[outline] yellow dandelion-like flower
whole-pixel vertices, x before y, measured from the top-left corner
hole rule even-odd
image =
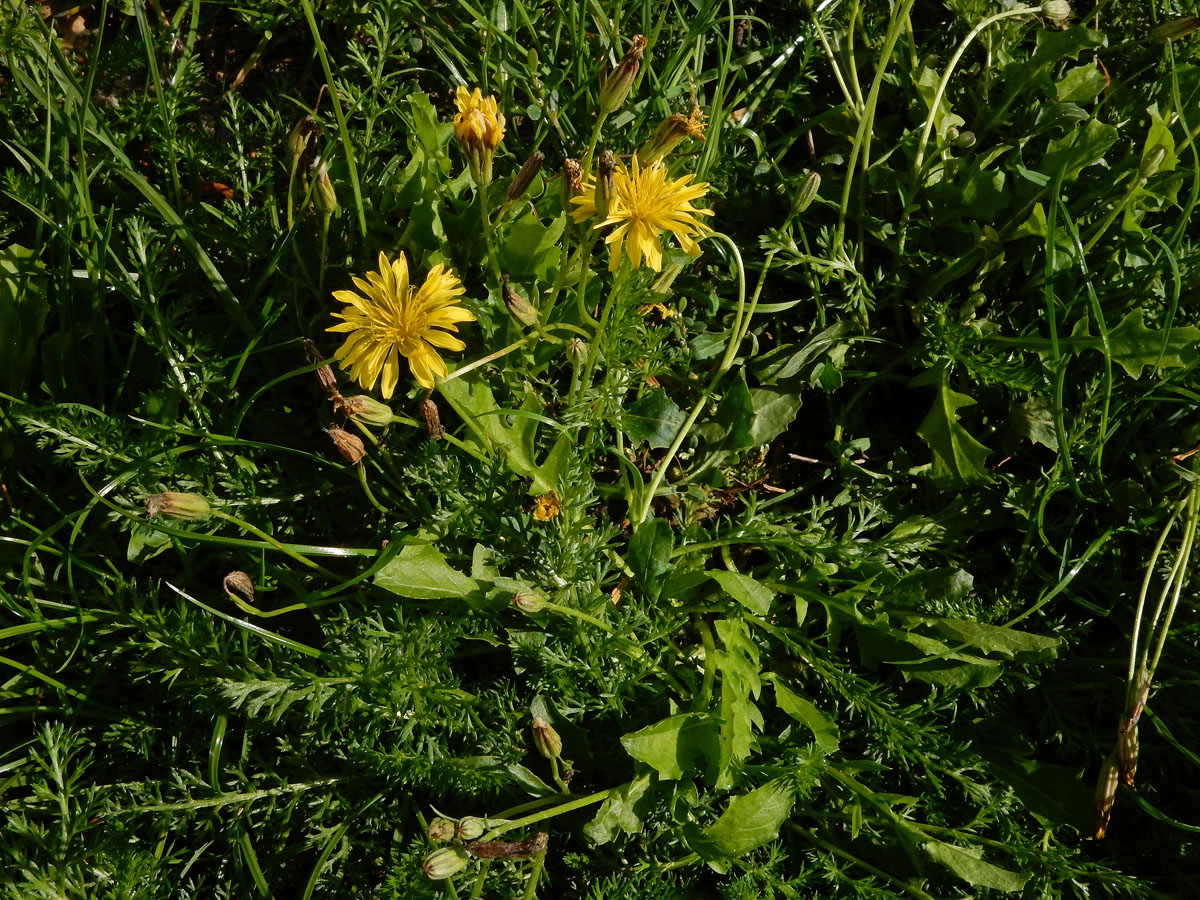
[[[533,518],[538,521],[543,522],[547,522],[557,517],[561,511],[561,501],[557,492],[552,491],[547,494],[540,496],[537,500],[533,513]]]
[[[682,250],[695,257],[701,253],[695,238],[703,236],[712,229],[697,217],[713,215],[711,210],[693,208],[692,202],[703,197],[709,188],[706,182],[692,183],[694,175],[688,174],[676,179],[669,178],[661,162],[655,162],[643,168],[634,157],[631,170],[618,161],[614,179],[614,189],[608,201],[607,218],[595,225],[598,230],[613,226],[605,238],[611,249],[610,271],[617,271],[623,249],[627,253],[633,269],[640,268],[644,257],[646,265],[655,271],[661,271],[662,251],[660,232],[667,231],[674,235]],[[579,207],[571,213],[575,222],[584,222],[597,214],[595,182],[590,182],[582,194],[570,200]]]
[[[416,381],[423,387],[433,388],[434,376],[445,377],[449,372],[437,349],[461,351],[466,345],[448,332],[457,332],[457,323],[476,320],[474,315],[459,304],[459,296],[465,292],[459,279],[441,264],[433,266],[420,288],[410,285],[407,259],[402,252],[392,263],[382,251],[378,256],[379,272],[368,272],[365,278],[352,278],[359,293],[348,290],[334,291],[333,298],[348,305],[343,312],[333,314],[344,321],[331,327],[327,331],[348,333],[347,339],[332,356],[364,389],[371,390],[382,376],[381,393],[386,400],[392,396],[400,377],[400,356],[405,358]]]
[[[491,182],[492,160],[503,137],[505,128],[505,117],[499,111],[497,100],[493,96],[483,97],[479,88],[469,91],[464,85],[456,88],[455,101],[458,111],[454,119],[454,129],[455,137],[466,154],[472,174],[477,183]]]

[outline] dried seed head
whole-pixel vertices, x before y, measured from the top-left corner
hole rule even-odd
[[[332,395],[337,393],[337,381],[333,369],[328,365],[312,340],[306,338],[302,342],[307,360],[310,365],[319,366],[316,370],[316,375],[323,390]]]
[[[548,759],[556,759],[560,757],[562,750],[562,740],[558,733],[548,721],[541,717],[535,716],[532,722],[532,731],[535,747],[541,755]]]
[[[440,416],[438,408],[431,396],[427,396],[421,403],[421,412],[430,440],[439,440],[444,436],[445,430],[440,421]]]
[[[461,840],[468,841],[474,841],[481,837],[486,829],[486,823],[482,818],[476,817],[465,817],[458,822],[456,831],[457,835]]]
[[[432,819],[427,826],[427,835],[433,842],[443,843],[453,838],[456,832],[456,824],[452,820],[439,816]]]
[[[396,418],[389,406],[366,395],[355,395],[347,398],[340,398],[338,405],[338,411],[366,425],[383,428],[390,424]]]
[[[461,871],[466,867],[469,860],[467,855],[460,847],[443,847],[432,852],[425,859],[422,867],[425,876],[436,881],[449,878]]]
[[[545,156],[541,151],[535,151],[528,158],[514,178],[505,195],[509,201],[515,201],[520,199],[528,189],[533,179],[540,170],[544,162]]]
[[[540,833],[533,838],[528,840],[507,842],[503,841],[478,841],[468,844],[465,848],[467,852],[479,858],[496,859],[528,858],[544,851],[548,845],[548,834]]]
[[[351,464],[359,464],[365,455],[365,449],[361,440],[355,435],[336,426],[324,429],[333,441],[338,452]]]
[[[180,521],[198,521],[208,518],[212,513],[212,508],[207,499],[199,494],[184,492],[160,492],[146,497],[144,502],[147,515],[150,519],[160,515]]]
[[[1110,754],[1103,762],[1097,782],[1093,800],[1097,815],[1095,831],[1095,837],[1100,840],[1105,836],[1119,782],[1120,767],[1116,754]]]
[[[616,110],[625,102],[640,68],[641,60],[648,41],[641,35],[635,35],[630,46],[616,67],[606,80],[601,90],[599,100],[600,116],[607,116]]]

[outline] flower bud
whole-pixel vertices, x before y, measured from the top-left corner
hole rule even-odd
[[[640,68],[640,64],[647,42],[643,35],[635,35],[629,48],[616,67],[606,80],[601,90],[599,100],[599,111],[601,116],[607,116],[616,110],[625,102]]]
[[[968,149],[976,144],[977,139],[975,133],[970,131],[961,131],[953,141],[954,146],[959,149]]]
[[[534,614],[544,609],[547,602],[543,594],[539,591],[531,590],[529,591],[519,591],[514,594],[512,602],[516,608],[528,614]]]
[[[1200,29],[1200,17],[1194,16],[1188,16],[1160,24],[1151,31],[1149,35],[1150,40],[1159,43],[1163,43],[1184,37]]]
[[[486,829],[486,823],[482,818],[476,817],[465,817],[458,822],[456,831],[457,835],[461,840],[468,841],[474,841],[481,837]]]
[[[321,387],[329,394],[337,394],[337,381],[333,369],[328,365],[312,340],[306,338],[302,341],[307,361],[310,365],[319,366],[316,370],[316,375]]]
[[[323,131],[312,115],[304,115],[294,126],[287,139],[287,146],[292,172],[302,167],[311,151],[310,148]]]
[[[469,860],[468,855],[459,847],[443,847],[432,852],[425,858],[422,868],[425,876],[433,880],[440,880],[449,878],[461,871],[466,867]]]
[[[796,214],[803,213],[811,204],[818,194],[821,183],[821,175],[815,171],[810,171],[802,183],[795,197],[794,210]]]
[[[1138,725],[1134,723],[1131,727],[1121,732],[1118,737],[1118,753],[1121,773],[1123,781],[1130,787],[1134,787],[1139,755]]]
[[[472,176],[478,186],[485,186],[491,182],[493,157],[504,135],[506,121],[494,96],[483,97],[479,88],[470,91],[464,86],[459,86],[456,90],[455,102],[459,110],[454,119],[454,133],[467,158]]]
[[[527,327],[532,326],[537,322],[539,317],[538,312],[534,307],[507,284],[507,276],[504,280],[503,292],[505,303],[509,311],[518,322]]]
[[[146,497],[144,502],[147,515],[150,519],[160,515],[180,521],[198,521],[208,518],[213,512],[207,499],[199,494],[183,492],[160,492]]]
[[[315,181],[315,205],[319,212],[327,216],[331,215],[339,209],[335,190],[328,174],[328,164],[322,163],[318,170]]]
[[[1065,0],[1045,0],[1042,5],[1042,14],[1047,18],[1056,22],[1061,22],[1069,18],[1072,12],[1070,4]]]
[[[546,156],[540,151],[535,151],[528,158],[514,178],[505,195],[509,201],[515,201],[520,199],[528,189],[533,179],[541,169]]]
[[[572,338],[567,343],[566,348],[567,354],[573,365],[580,366],[584,364],[587,358],[589,351],[589,347],[588,343],[578,338]]]
[[[612,151],[606,149],[600,155],[598,163],[598,175],[595,187],[595,205],[599,222],[603,223],[608,217],[610,202],[615,190],[614,175],[616,168],[615,156]]]
[[[1115,755],[1111,754],[1103,761],[1095,790],[1093,800],[1097,815],[1095,837],[1100,840],[1105,836],[1119,782],[1119,764]]]
[[[704,141],[703,115],[698,106],[694,106],[690,117],[679,114],[671,115],[660,124],[651,139],[642,145],[637,152],[638,163],[644,167],[663,158],[687,137],[691,136]]]
[[[532,722],[532,731],[535,747],[542,756],[548,759],[556,759],[560,757],[562,750],[562,740],[558,733],[548,721],[541,717],[535,716]]]
[[[445,430],[440,421],[440,416],[438,408],[431,396],[427,396],[421,403],[421,412],[430,440],[439,440],[444,436]]]
[[[361,439],[347,431],[336,426],[324,429],[334,442],[336,448],[343,458],[351,464],[359,464],[365,455],[365,449]]]
[[[433,842],[443,843],[453,838],[456,832],[456,824],[452,820],[439,816],[432,819],[429,823],[426,830],[428,836]]]
[[[1166,157],[1167,153],[1167,148],[1162,143],[1155,145],[1145,154],[1140,163],[1138,175],[1143,180],[1147,179],[1153,175],[1158,171]]]
[[[365,425],[383,428],[390,424],[396,418],[389,406],[366,395],[356,395],[347,398],[343,398],[339,408],[342,413]]]

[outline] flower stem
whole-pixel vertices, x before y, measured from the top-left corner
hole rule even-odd
[[[296,552],[273,537],[250,523],[228,513],[215,509],[211,512],[214,517],[227,521],[259,537],[276,549],[305,566],[332,578],[339,578],[334,573]]]

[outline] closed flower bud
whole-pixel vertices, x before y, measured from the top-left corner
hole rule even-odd
[[[589,351],[589,347],[588,343],[578,338],[572,338],[567,343],[566,348],[567,354],[573,365],[578,366],[583,365],[587,358]]]
[[[506,196],[509,201],[515,201],[521,198],[527,191],[533,179],[541,169],[546,156],[540,151],[534,151],[529,157],[514,178],[507,191]]]
[[[1167,153],[1167,148],[1162,144],[1156,144],[1145,154],[1141,161],[1138,174],[1140,179],[1147,179],[1153,175],[1158,171],[1166,157]]]
[[[438,408],[431,396],[427,396],[421,403],[421,412],[430,440],[439,440],[444,436],[445,430],[440,421],[440,416]]]
[[[345,414],[365,425],[377,427],[385,427],[393,421],[395,417],[390,407],[383,403],[365,395],[356,395],[342,399],[340,410]]]
[[[481,837],[486,829],[486,824],[482,818],[476,817],[465,817],[458,822],[456,831],[457,835],[461,840],[468,841],[476,840]]]
[[[467,866],[469,859],[467,855],[460,847],[443,847],[432,852],[425,858],[422,868],[425,876],[433,880],[440,880],[449,878],[463,870]]]
[[[455,101],[458,111],[454,119],[454,134],[467,157],[470,170],[477,185],[484,186],[491,182],[493,157],[504,135],[506,121],[494,96],[483,97],[478,86],[471,92],[463,85],[456,89]]]
[[[315,204],[319,212],[326,216],[331,215],[339,208],[335,190],[328,174],[328,165],[323,163],[319,168],[316,177]]]
[[[304,338],[303,343],[307,361],[310,365],[319,366],[316,370],[316,375],[321,387],[329,394],[337,394],[337,381],[333,369],[328,365],[312,340]]]
[[[616,67],[606,80],[601,90],[599,100],[600,116],[607,116],[616,110],[625,102],[640,68],[641,59],[648,41],[641,35],[635,35],[629,48]]]
[[[163,492],[147,496],[144,502],[147,515],[150,519],[160,515],[180,521],[199,521],[207,518],[213,513],[208,500],[200,494],[181,492]]]
[[[1105,836],[1119,782],[1119,763],[1115,755],[1110,754],[1103,762],[1095,790],[1093,801],[1097,815],[1095,831],[1095,837],[1100,840]]]
[[[608,217],[609,206],[615,190],[614,176],[616,169],[616,163],[615,156],[611,150],[604,150],[600,155],[598,163],[598,175],[595,187],[595,205],[599,222],[603,223]]]
[[[311,115],[304,115],[295,125],[289,134],[287,141],[287,145],[292,171],[298,170],[305,161],[315,138],[323,131]]]
[[[345,460],[352,464],[359,464],[365,455],[365,449],[361,440],[355,435],[336,426],[324,429],[334,442],[336,448]]]
[[[1065,0],[1046,0],[1042,5],[1042,14],[1047,18],[1056,22],[1060,22],[1069,18],[1072,12],[1070,4]]]
[[[547,602],[545,597],[538,591],[529,590],[516,592],[513,597],[513,605],[518,609],[528,614],[533,614],[539,612],[545,608]]]
[[[1121,773],[1123,781],[1130,787],[1134,787],[1139,754],[1138,727],[1136,723],[1118,735],[1118,753]]]
[[[503,294],[506,306],[515,319],[526,327],[534,325],[538,320],[538,311],[527,301],[518,294],[515,290],[508,286],[505,279]]]
[[[562,750],[562,740],[558,733],[548,721],[541,717],[534,716],[532,723],[532,733],[535,747],[542,756],[548,759],[556,759],[560,757]]]
[[[811,204],[817,196],[821,185],[821,175],[815,171],[810,171],[802,183],[795,197],[794,210],[797,214],[804,212]]]
[[[1150,40],[1159,43],[1163,43],[1185,37],[1200,29],[1200,17],[1194,16],[1189,16],[1160,24],[1151,31],[1149,35]]]
[[[456,824],[452,820],[439,816],[432,819],[427,826],[427,835],[433,842],[443,843],[453,838],[456,832]]]

